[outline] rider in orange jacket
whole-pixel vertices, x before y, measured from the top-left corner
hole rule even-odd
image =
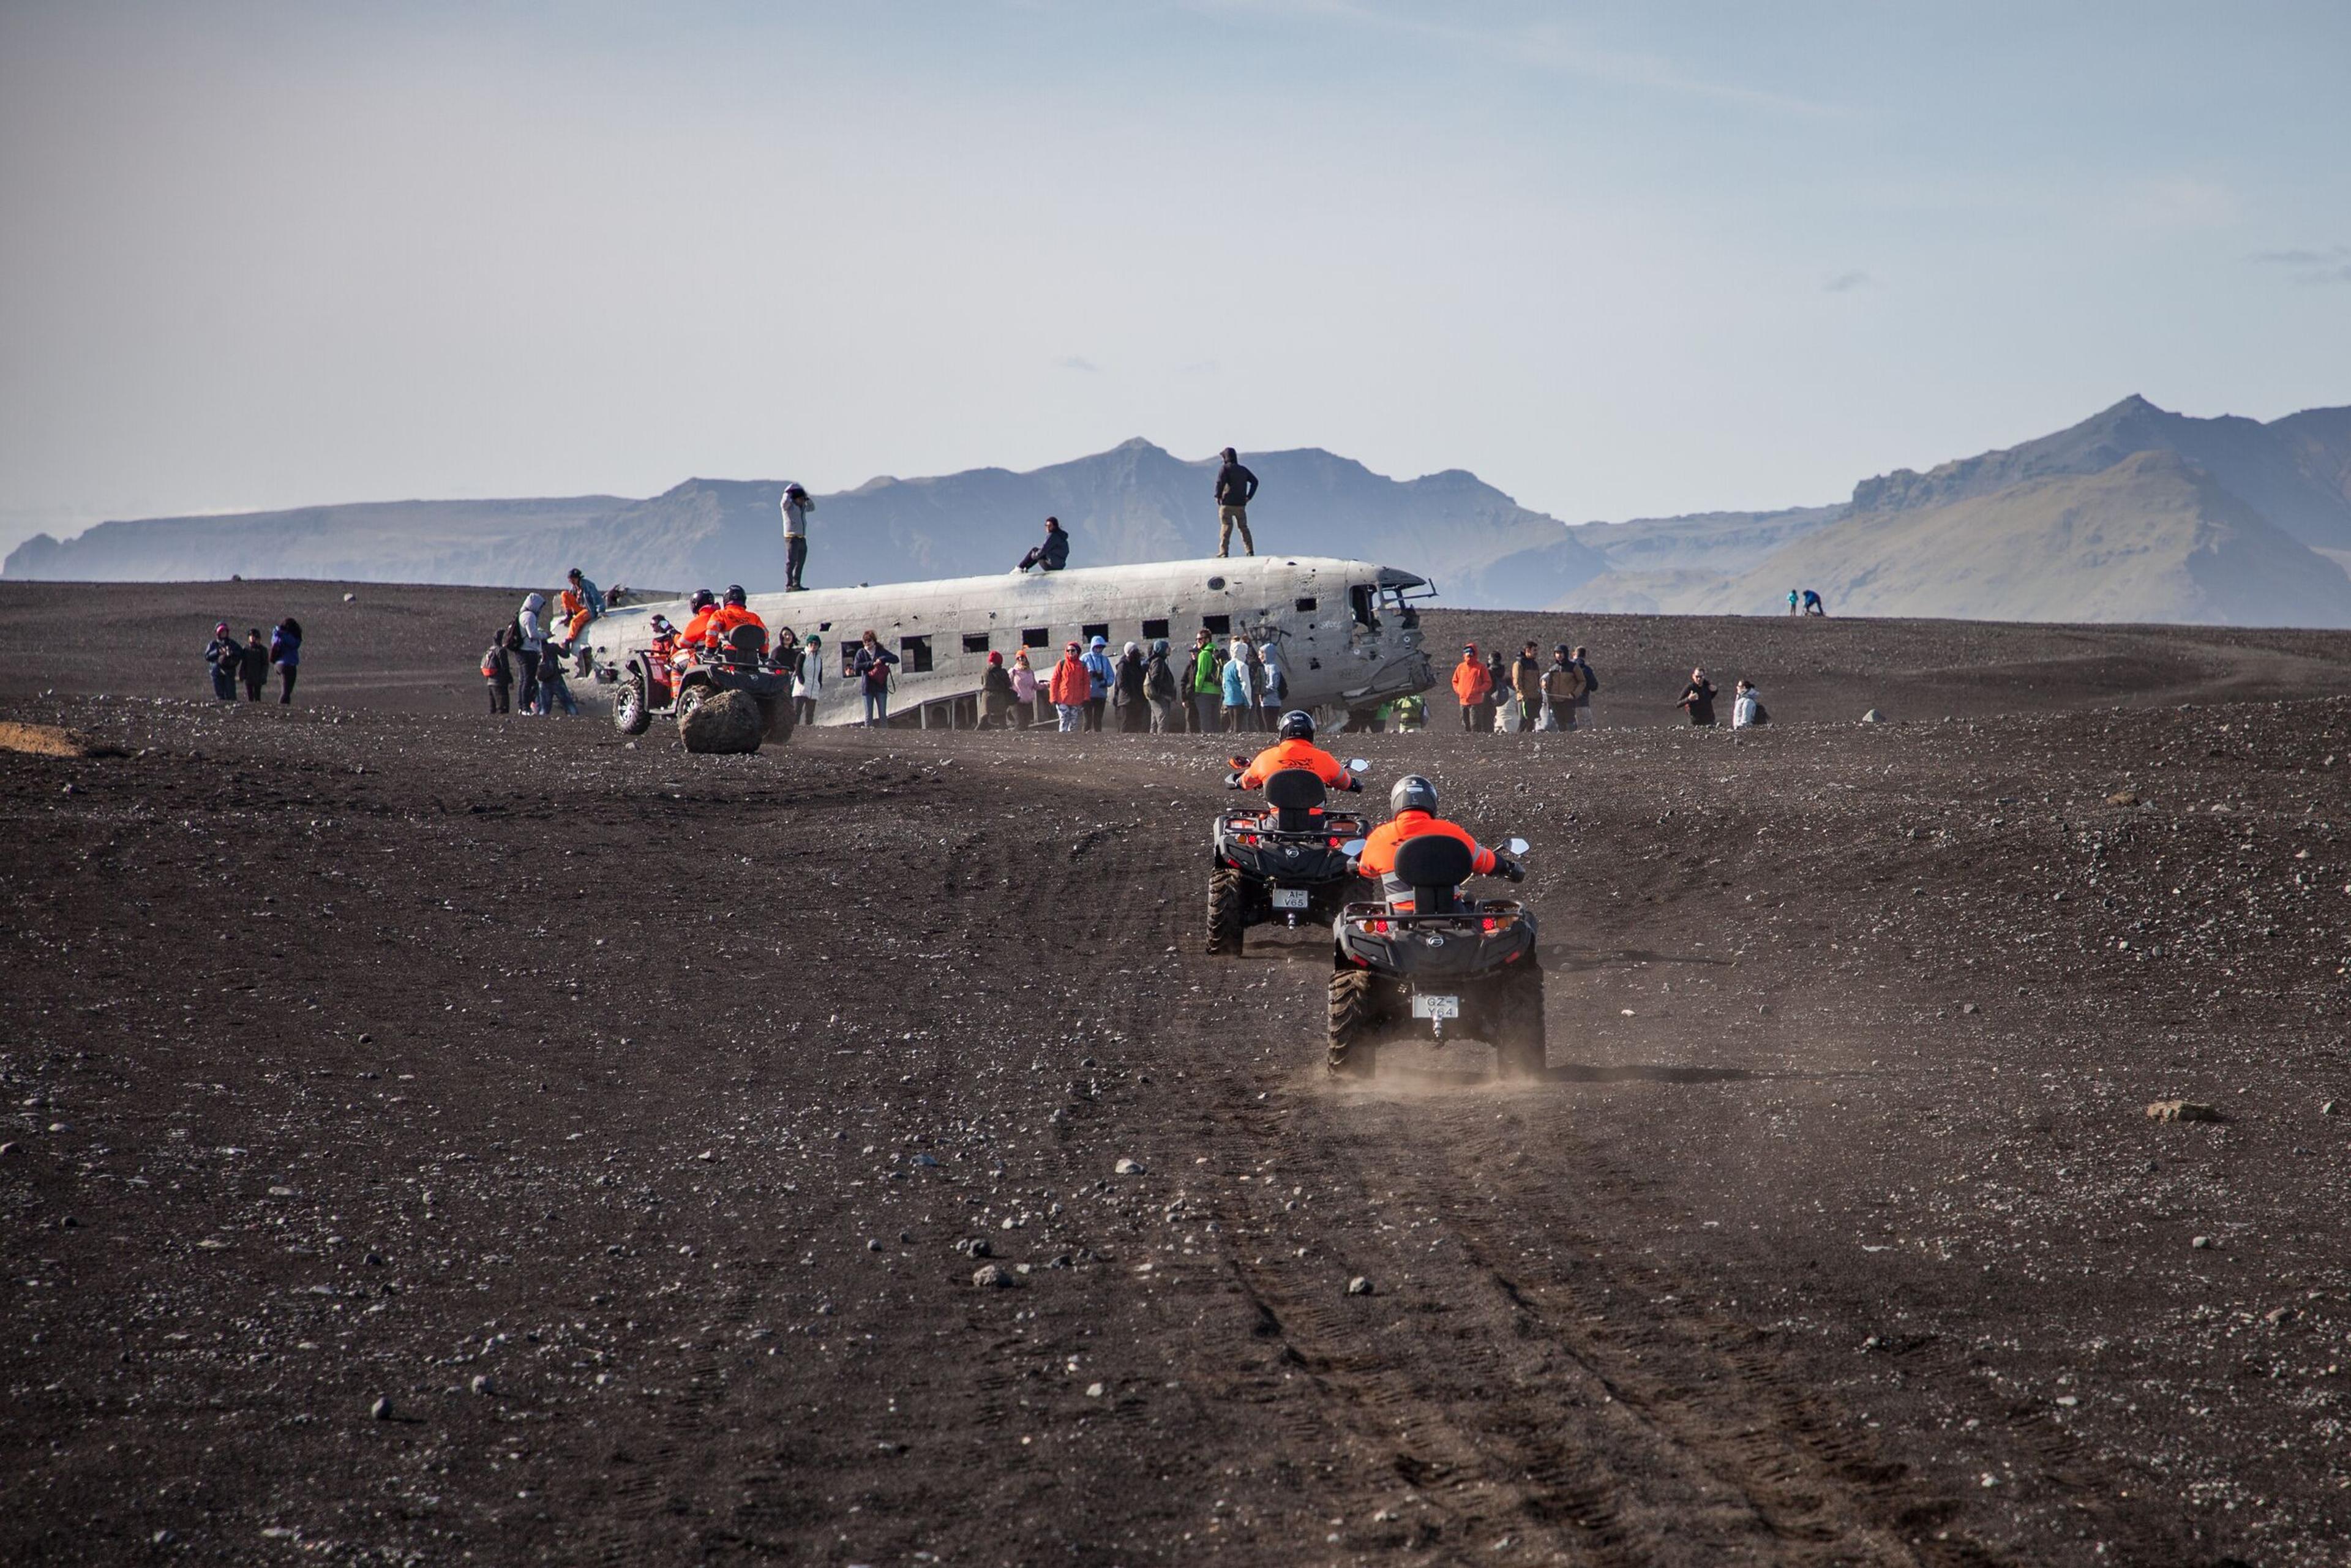
[[[706,647],[711,640],[711,623],[718,609],[716,596],[706,589],[695,591],[691,601],[692,616],[679,635],[682,648],[698,653]]]
[[[739,585],[730,585],[724,595],[723,601],[709,613],[705,633],[711,645],[723,646],[728,644],[736,629],[746,625],[757,628],[760,633],[760,651],[763,656],[766,651],[767,629],[762,619],[747,607],[745,590]]]
[[[1434,785],[1419,775],[1406,775],[1391,789],[1392,820],[1372,831],[1356,861],[1361,874],[1381,878],[1384,894],[1393,910],[1409,911],[1413,908],[1412,889],[1394,874],[1397,850],[1405,840],[1426,834],[1440,834],[1458,840],[1471,851],[1473,873],[1499,874],[1513,882],[1523,881],[1523,867],[1481,846],[1466,830],[1436,815],[1437,800]]]
[[[1279,727],[1280,742],[1259,752],[1245,769],[1228,777],[1228,787],[1245,789],[1260,789],[1272,773],[1290,768],[1310,769],[1330,788],[1360,791],[1361,780],[1329,753],[1313,744],[1315,727],[1311,716],[1301,709],[1284,714]]]

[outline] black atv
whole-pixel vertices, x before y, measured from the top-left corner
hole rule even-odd
[[[1537,920],[1520,903],[1460,898],[1457,890],[1472,873],[1472,852],[1458,839],[1428,833],[1406,840],[1396,852],[1395,875],[1413,888],[1413,911],[1395,912],[1384,902],[1347,904],[1334,923],[1334,966],[1329,987],[1327,1066],[1333,1074],[1370,1078],[1376,1071],[1378,1048],[1384,1040],[1429,1037],[1443,1045],[1458,1032],[1493,1044],[1502,1077],[1539,1078],[1546,1062],[1542,976],[1536,949]],[[1511,839],[1505,850],[1513,856],[1525,852],[1524,840]]]
[[[630,653],[618,672],[613,696],[613,722],[622,735],[643,735],[656,716],[673,715],[681,725],[701,704],[725,690],[742,690],[755,698],[763,718],[763,739],[780,741],[788,738],[794,721],[790,675],[766,664],[766,635],[754,626],[737,627],[726,645],[698,654],[682,669],[671,668],[644,649]]]
[[[1220,813],[1215,830],[1207,906],[1207,953],[1240,955],[1247,926],[1280,921],[1290,927],[1329,921],[1362,889],[1345,844],[1367,831],[1365,818],[1353,811],[1325,811],[1327,790],[1322,779],[1305,768],[1285,768],[1270,775],[1264,785],[1265,809],[1238,809]],[[1357,759],[1348,766],[1361,773],[1368,765]]]

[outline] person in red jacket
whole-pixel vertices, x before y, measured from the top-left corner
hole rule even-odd
[[[1050,674],[1048,695],[1057,710],[1060,733],[1073,733],[1081,729],[1092,689],[1092,674],[1083,662],[1080,643],[1073,640],[1066,643],[1063,657]]]
[[[1514,882],[1523,881],[1523,867],[1481,846],[1466,830],[1437,816],[1437,798],[1433,783],[1419,775],[1405,775],[1390,790],[1391,821],[1373,831],[1356,862],[1361,874],[1381,878],[1384,894],[1392,911],[1409,912],[1413,907],[1412,888],[1394,874],[1397,849],[1407,839],[1432,833],[1456,838],[1471,851],[1473,873],[1500,874]]]
[[[1330,788],[1360,791],[1361,780],[1329,753],[1314,744],[1315,727],[1311,716],[1303,710],[1292,710],[1282,716],[1279,727],[1280,742],[1259,752],[1245,769],[1228,778],[1230,788],[1248,789],[1260,789],[1272,773],[1291,768],[1311,770]]]
[[[1475,731],[1481,727],[1480,716],[1486,714],[1485,726],[1490,726],[1489,704],[1493,688],[1492,675],[1474,643],[1465,643],[1461,663],[1452,672],[1451,684],[1461,707],[1465,730]]]

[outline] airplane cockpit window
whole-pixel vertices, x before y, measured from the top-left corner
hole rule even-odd
[[[1375,631],[1379,629],[1380,622],[1374,612],[1374,589],[1370,585],[1355,585],[1349,590],[1349,598],[1353,619],[1358,625]]]
[[[1379,601],[1398,618],[1400,625],[1406,630],[1416,628],[1419,623],[1417,612],[1411,601],[1415,598],[1426,598],[1434,595],[1435,588],[1420,583],[1421,592],[1414,594],[1402,585],[1390,585],[1380,589]]]

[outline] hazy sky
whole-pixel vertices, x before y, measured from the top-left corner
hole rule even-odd
[[[1320,444],[1399,476],[1458,465],[1567,520],[1834,500],[1858,477],[2040,434],[2137,391],[2172,409],[2267,416],[2351,397],[2351,5],[2244,4],[1442,5],[1361,0],[788,5],[0,4],[0,523],[413,496],[657,491],[687,476],[798,477],[815,489],[988,464],[1027,468],[1143,434],[1183,455]]]

